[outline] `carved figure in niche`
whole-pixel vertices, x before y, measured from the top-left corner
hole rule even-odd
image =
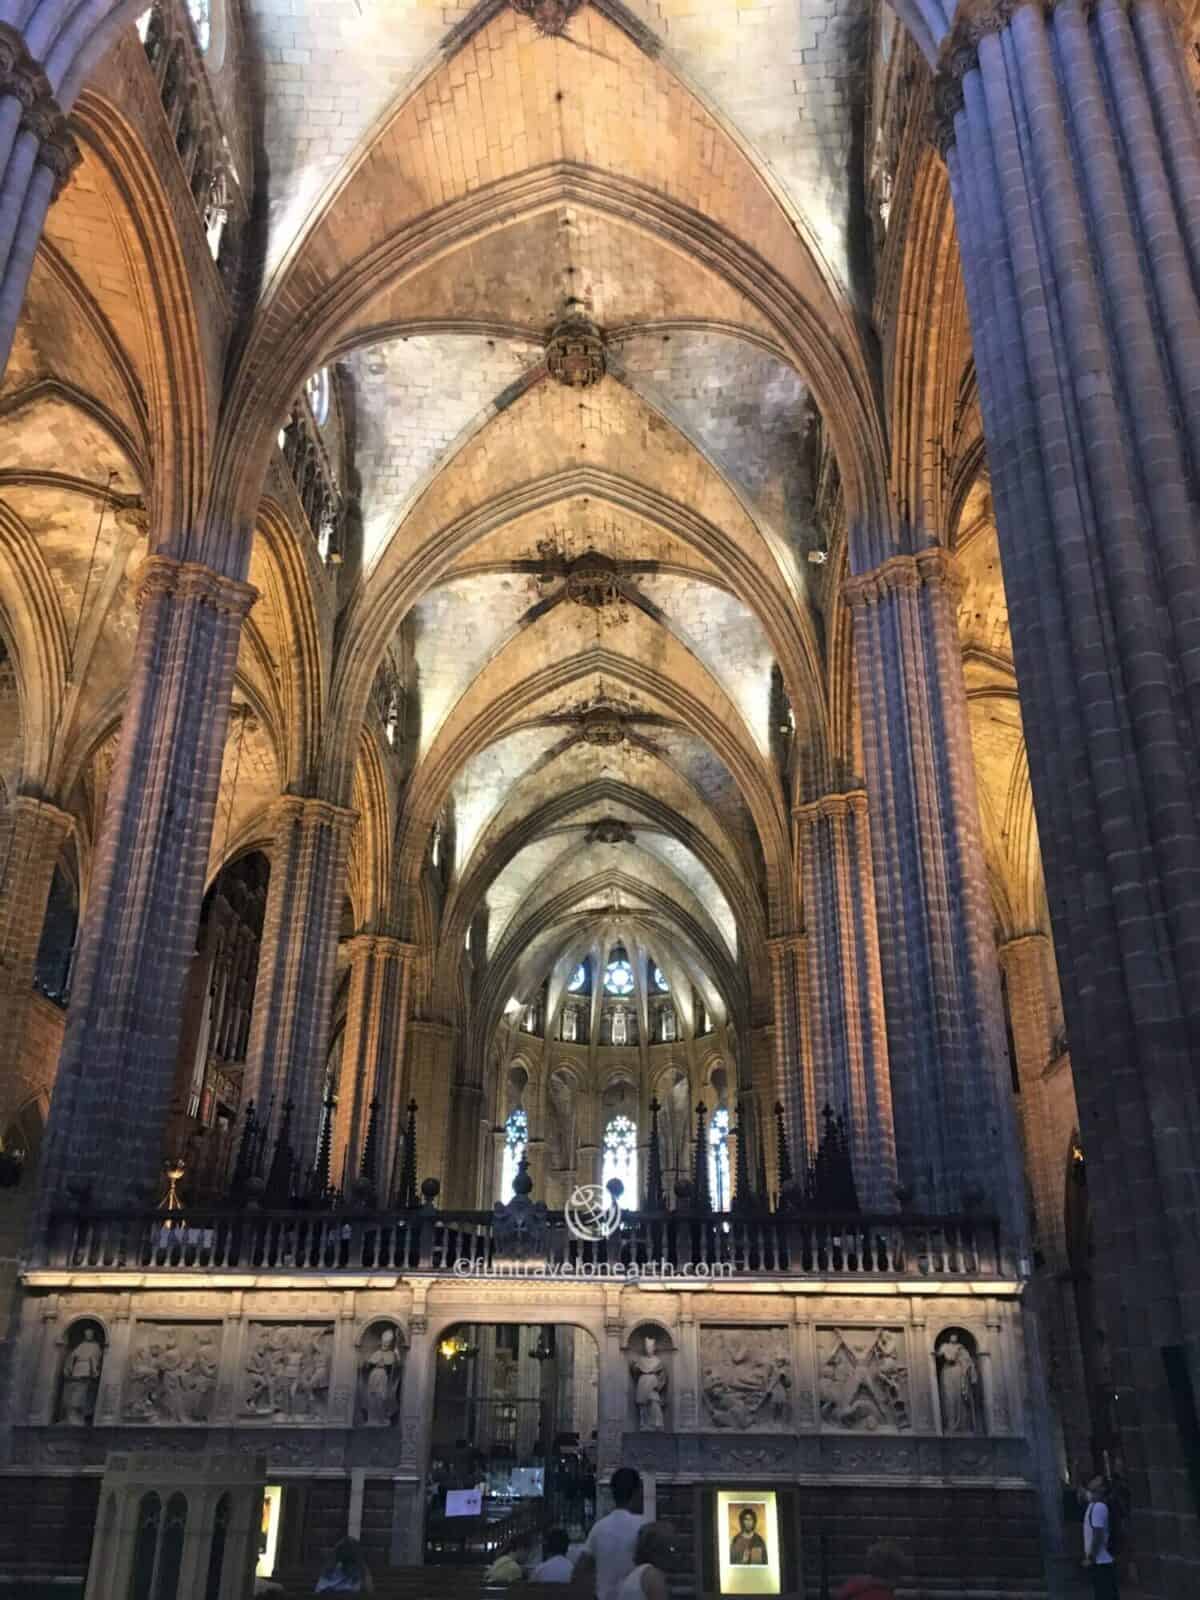
[[[982,1407],[979,1402],[979,1377],[977,1363],[971,1349],[957,1330],[952,1329],[945,1333],[935,1349],[943,1430],[947,1434],[976,1434],[981,1432]]]
[[[309,1326],[259,1325],[253,1329],[251,1347],[245,1366],[245,1409],[249,1414],[282,1422],[312,1421],[323,1416],[327,1402],[331,1354],[332,1330],[329,1325]]]
[[[379,1333],[377,1347],[369,1350],[361,1364],[362,1386],[361,1407],[368,1425],[387,1426],[395,1421],[397,1411],[402,1359],[397,1347],[396,1330],[386,1325]]]
[[[767,1426],[787,1426],[791,1412],[791,1377],[789,1357],[784,1353],[786,1334],[782,1329],[707,1331],[706,1351],[713,1359],[703,1370],[703,1394],[711,1419],[716,1427],[740,1431]]]
[[[833,1426],[854,1430],[897,1432],[909,1426],[908,1371],[903,1362],[898,1332],[891,1329],[845,1331],[836,1329],[823,1331],[819,1386],[822,1419]]]
[[[64,1362],[60,1409],[60,1420],[72,1426],[86,1426],[92,1422],[104,1354],[104,1349],[99,1340],[96,1325],[83,1324],[80,1340],[68,1353]]]
[[[218,1328],[208,1326],[180,1328],[151,1324],[142,1327],[129,1359],[124,1413],[130,1420],[147,1423],[187,1424],[207,1422],[218,1373]]]
[[[635,1384],[635,1402],[637,1407],[639,1427],[643,1430],[662,1430],[665,1425],[664,1403],[667,1387],[667,1374],[665,1363],[656,1353],[657,1345],[653,1336],[645,1335],[643,1342],[643,1354],[631,1361],[630,1368]]]

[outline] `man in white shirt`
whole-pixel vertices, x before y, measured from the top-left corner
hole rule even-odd
[[[597,1600],[615,1600],[622,1581],[633,1570],[635,1548],[639,1531],[646,1519],[631,1508],[640,1501],[641,1482],[637,1472],[630,1468],[619,1468],[613,1475],[610,1486],[614,1502],[614,1510],[598,1520],[589,1532],[576,1570],[581,1588],[585,1589],[589,1578],[594,1579]]]
[[[1109,1548],[1110,1530],[1110,1518],[1105,1498],[1107,1487],[1104,1477],[1096,1476],[1087,1485],[1087,1505],[1083,1523],[1084,1565],[1089,1571],[1096,1600],[1119,1600],[1116,1569],[1113,1556]]]
[[[569,1541],[566,1531],[560,1528],[552,1528],[546,1532],[543,1541],[543,1559],[530,1574],[532,1582],[569,1584],[574,1575],[574,1564],[568,1557]]]

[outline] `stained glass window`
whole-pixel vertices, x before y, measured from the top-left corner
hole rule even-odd
[[[199,45],[202,51],[207,51],[211,40],[211,11],[210,0],[188,0],[188,10],[194,24]]]
[[[618,1178],[624,1186],[622,1200],[626,1208],[637,1207],[637,1124],[623,1114],[611,1118],[605,1128],[601,1182],[605,1187],[612,1178]]]
[[[653,982],[658,991],[664,993],[669,992],[670,985],[661,968],[655,965],[652,971]]]
[[[632,993],[634,986],[634,979],[632,969],[627,959],[620,957],[610,961],[605,970],[605,989],[611,995],[626,996]]]
[[[328,368],[322,366],[308,378],[305,387],[305,393],[314,420],[318,426],[324,426],[329,414],[330,396],[330,384]]]
[[[587,969],[585,964],[581,964],[576,967],[569,980],[567,988],[570,993],[579,993],[587,983]]]
[[[505,1202],[513,1198],[513,1185],[520,1163],[526,1152],[528,1136],[528,1118],[524,1108],[518,1106],[509,1115],[504,1126],[505,1138],[501,1178],[500,1199]]]
[[[721,1106],[714,1111],[708,1126],[709,1158],[709,1182],[714,1212],[728,1211],[731,1201],[731,1173],[729,1149],[729,1110]]]

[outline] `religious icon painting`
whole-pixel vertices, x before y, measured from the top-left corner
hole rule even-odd
[[[772,1491],[718,1490],[715,1524],[718,1549],[719,1591],[722,1595],[779,1595],[781,1591],[781,1557],[776,1496]]]

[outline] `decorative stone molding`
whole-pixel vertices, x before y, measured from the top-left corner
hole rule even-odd
[[[962,586],[952,553],[942,546],[931,546],[912,555],[900,555],[891,558],[872,571],[847,579],[843,586],[843,596],[852,609],[878,604],[888,595],[903,590],[946,588],[956,601]]]
[[[590,387],[602,379],[606,370],[603,336],[593,322],[583,316],[571,316],[560,321],[550,334],[546,347],[546,364],[549,375],[568,388],[582,389]]]
[[[241,619],[247,615],[258,597],[258,591],[250,584],[233,579],[199,563],[182,562],[162,555],[151,555],[143,562],[136,579],[136,601],[139,611],[149,595],[163,593],[179,599],[195,599],[208,604],[215,610]]]
[[[79,147],[67,127],[67,121],[51,89],[50,83],[40,64],[32,57],[21,34],[9,24],[0,22],[0,97],[13,96],[19,100],[23,108],[20,124],[21,131],[33,133],[40,144],[36,162],[51,169],[55,179],[53,197],[57,198],[82,158]]]

